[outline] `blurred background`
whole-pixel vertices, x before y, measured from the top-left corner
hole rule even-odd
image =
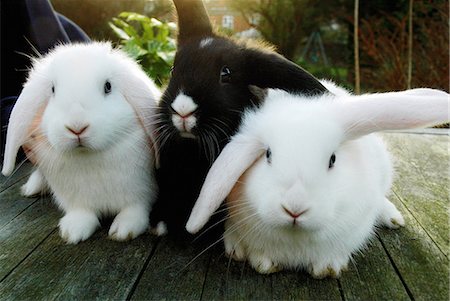
[[[218,31],[225,35],[238,37],[263,39],[275,45],[280,53],[303,67],[318,77],[331,79],[353,90],[360,84],[361,92],[400,90],[412,87],[431,87],[449,91],[449,1],[437,0],[373,0],[369,1],[341,0],[203,0],[210,16]],[[162,86],[167,82],[175,51],[176,17],[171,0],[50,0],[55,10],[73,20],[93,39],[114,41],[139,60],[149,74]],[[358,33],[355,40],[355,25]],[[355,59],[355,48],[359,57]]]

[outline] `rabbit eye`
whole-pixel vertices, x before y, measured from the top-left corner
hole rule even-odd
[[[226,66],[223,66],[220,73],[220,82],[223,83],[230,83],[231,81],[231,76],[232,72],[231,69]]]
[[[51,90],[53,94],[55,93],[55,89],[54,85],[52,85]]]
[[[329,165],[329,169],[333,168],[336,160],[336,154],[335,156],[334,152],[330,158]]]
[[[112,89],[111,83],[108,81],[106,81],[104,85],[104,92],[105,94],[109,94],[111,91],[111,87]]]
[[[272,153],[270,148],[269,147],[266,151],[266,158],[268,163],[270,164],[272,160]]]

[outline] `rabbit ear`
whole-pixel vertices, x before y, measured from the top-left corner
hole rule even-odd
[[[199,196],[194,206],[186,226],[187,231],[191,233],[196,233],[204,226],[210,217],[225,199],[231,191],[241,175],[253,164],[256,159],[260,157],[264,150],[262,144],[248,135],[242,134],[238,134],[225,146],[218,158],[214,163],[209,171],[202,188]]]
[[[148,137],[151,148],[154,153],[155,162],[155,166],[159,168],[159,153],[155,139],[156,110],[157,102],[161,95],[161,93],[154,83],[140,70],[133,70],[129,67],[129,71],[122,79],[125,91],[124,96],[133,108]]]
[[[181,44],[194,37],[197,37],[213,35],[212,31],[212,27],[208,16],[205,8],[201,0],[173,0],[177,11],[178,17],[178,26],[179,30],[178,37],[178,43]]]
[[[319,80],[305,70],[277,53],[263,51],[255,49],[245,49],[245,72],[244,79],[247,79],[247,84],[257,86],[261,88],[276,88],[285,90],[289,92],[312,95],[321,94],[328,90],[321,84]]]
[[[30,128],[35,115],[42,107],[46,105],[51,93],[51,87],[49,81],[45,79],[45,77],[35,74],[30,76],[17,100],[15,105],[11,113],[8,126],[3,165],[2,172],[3,175],[8,176],[13,172],[18,151],[21,146],[27,141]]]
[[[449,118],[449,94],[442,91],[431,89],[414,89],[406,91],[372,94],[357,96],[353,96],[350,101],[339,103],[339,107],[336,114],[344,126],[347,138],[351,139],[374,132],[386,130],[396,130],[416,128],[437,125],[448,122]]]

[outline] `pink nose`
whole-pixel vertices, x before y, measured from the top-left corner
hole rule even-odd
[[[188,113],[182,114],[177,112],[175,113],[183,119],[185,119],[195,114],[196,111],[193,111]]]
[[[308,210],[306,210],[299,212],[293,212],[288,209],[282,205],[283,210],[289,215],[295,219],[297,218],[307,211]]]
[[[66,129],[77,136],[79,136],[90,126],[88,125],[84,126],[75,128],[74,127],[70,127],[66,125]]]

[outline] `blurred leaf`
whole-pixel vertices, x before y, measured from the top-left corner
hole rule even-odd
[[[121,12],[117,18],[113,18],[109,25],[116,35],[121,39],[122,49],[128,53],[131,57],[140,63],[147,74],[160,86],[164,84],[168,81],[170,74],[170,70],[174,60],[176,47],[175,39],[172,36],[176,29],[175,24],[162,22],[157,19],[130,12]]]
[[[148,23],[143,23],[145,24],[141,24],[143,28],[144,33],[142,38],[145,40],[152,40],[154,37],[154,32],[152,26]]]
[[[120,38],[124,40],[128,40],[130,38],[125,31],[119,28],[112,23],[110,21],[108,24],[117,35]]]
[[[151,23],[150,23],[152,27],[160,27],[164,24],[162,22],[154,18],[151,18]]]
[[[133,40],[129,40],[129,42],[124,45],[123,49],[132,57],[136,59],[147,54],[149,52],[145,49],[144,49],[135,43]]]
[[[170,66],[172,65],[174,57],[174,51],[173,53],[167,52],[158,51],[157,53],[160,58],[166,63]]]
[[[167,24],[169,28],[170,31],[175,31],[177,30],[177,26],[176,23],[172,22],[168,22]]]
[[[119,26],[122,30],[126,32],[126,34],[130,37],[137,37],[138,35],[138,34],[134,27],[122,20],[117,18],[113,18],[113,21],[118,28]]]
[[[149,22],[150,22],[150,18],[147,17],[143,15],[131,12],[123,12],[119,14],[119,17],[124,18],[129,22],[130,21]]]

